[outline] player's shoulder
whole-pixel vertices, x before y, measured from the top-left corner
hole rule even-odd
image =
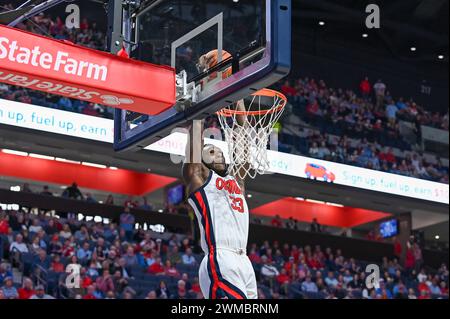
[[[202,164],[196,164],[184,163],[182,169],[183,179],[187,188],[188,194],[193,194],[197,190],[206,185],[211,177],[212,171]]]

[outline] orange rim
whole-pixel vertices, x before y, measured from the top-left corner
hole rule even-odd
[[[277,106],[266,110],[252,111],[240,111],[228,109],[223,109],[217,112],[217,114],[222,116],[229,117],[236,115],[253,115],[260,116],[277,112],[281,110],[285,107],[287,103],[287,99],[285,95],[277,91],[269,89],[264,88],[252,94],[252,96],[260,96],[278,98],[280,99]]]

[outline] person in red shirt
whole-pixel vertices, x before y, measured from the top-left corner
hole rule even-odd
[[[415,264],[415,260],[414,253],[412,248],[408,248],[406,252],[405,267],[405,268],[407,271],[411,271],[414,268]]]
[[[33,288],[33,283],[31,279],[27,278],[25,278],[23,282],[23,284],[22,288],[19,288],[18,291],[19,299],[28,299],[35,294],[35,290]]]
[[[419,295],[418,299],[431,299],[431,297],[429,291],[423,290],[421,291],[420,292],[420,297]]]
[[[281,270],[280,274],[276,277],[276,280],[280,287],[280,291],[283,291],[286,296],[287,294],[290,281],[290,277],[287,273],[285,269],[281,269]]]
[[[81,288],[86,289],[90,286],[92,285],[93,281],[89,276],[85,275],[85,270],[86,269],[82,269],[81,282]],[[83,270],[84,270],[84,274],[83,275]]]
[[[364,99],[367,99],[371,92],[371,85],[367,76],[361,82],[359,86],[361,93]]]
[[[61,259],[59,255],[55,255],[53,258],[53,261],[52,261],[50,270],[52,270],[59,273],[64,272],[65,270],[64,264],[60,262]]]
[[[316,270],[321,269],[323,268],[323,264],[320,261],[317,255],[318,254],[314,254],[312,258],[308,259],[307,266],[308,264],[309,268]]]
[[[290,256],[292,257],[289,257],[289,261],[285,263],[283,269],[285,269],[287,273],[291,273],[293,265],[294,265],[294,257]]]
[[[256,249],[252,248],[249,255],[249,258],[252,263],[256,263],[257,264],[261,263],[261,259],[259,255],[257,254]]]
[[[292,248],[291,255],[294,259],[295,262],[299,260],[300,256],[303,252],[300,250],[299,249],[296,245],[293,245]]]
[[[195,277],[193,280],[192,287],[191,285],[191,289],[190,291],[198,295],[199,294],[201,293],[200,284],[199,286],[199,281],[198,277]]]
[[[402,252],[402,247],[401,242],[397,239],[399,238],[395,237],[393,238],[394,244],[394,255],[399,259],[400,259]]]
[[[180,274],[176,268],[174,267],[170,261],[171,260],[167,260],[165,264],[164,271],[165,275],[172,277],[180,277]]]
[[[317,100],[314,100],[314,101],[307,104],[306,109],[307,113],[311,115],[314,115],[318,113],[319,109],[320,108],[318,103]]]
[[[147,271],[152,274],[157,275],[162,275],[165,273],[164,268],[161,262],[161,258],[159,257],[157,257],[155,262],[150,266],[149,266]]]
[[[441,281],[440,286],[441,291],[441,295],[448,296],[449,294],[449,290],[446,282],[445,281]]]
[[[289,96],[293,96],[297,95],[297,91],[295,89],[291,84],[289,80],[286,80],[284,84],[281,88],[281,92],[285,95],[289,97]]]
[[[0,235],[6,235],[8,234],[9,224],[8,220],[6,218],[2,218],[1,220],[0,218]]]
[[[281,271],[279,275],[278,275],[276,279],[279,284],[281,285],[288,284],[290,282],[290,278],[286,271],[286,269],[281,269]]]
[[[281,219],[279,215],[276,215],[275,218],[272,219],[271,224],[274,227],[278,227],[278,228],[282,227],[282,223]]]
[[[87,291],[86,295],[83,296],[83,299],[89,300],[92,299],[97,299],[94,294],[95,290],[95,289],[94,285],[91,285],[87,287]]]

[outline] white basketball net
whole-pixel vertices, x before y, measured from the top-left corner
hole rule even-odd
[[[286,98],[280,93],[268,89],[264,89],[252,95],[251,100],[245,103],[245,111],[236,111],[237,103],[223,109],[217,113],[228,147],[230,163],[229,173],[242,179],[247,177],[254,178],[259,174],[263,174],[270,168],[270,162],[267,155],[267,148],[272,131],[275,124],[279,119],[284,109],[286,102]],[[239,123],[237,118],[240,114],[244,123]]]

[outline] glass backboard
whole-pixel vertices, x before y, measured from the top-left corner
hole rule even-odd
[[[278,81],[289,73],[291,61],[291,0],[247,0],[243,1],[221,0],[210,1],[192,0],[160,0],[158,1],[147,1],[132,13],[128,25],[130,42],[134,42],[131,53],[133,58],[156,64],[172,66],[180,76],[178,82],[188,84],[178,89],[177,104],[170,109],[155,116],[150,116],[116,109],[115,120],[115,150],[141,149],[169,134],[173,128],[184,125],[188,120],[204,118],[224,107]],[[152,89],[151,82],[148,90]]]

